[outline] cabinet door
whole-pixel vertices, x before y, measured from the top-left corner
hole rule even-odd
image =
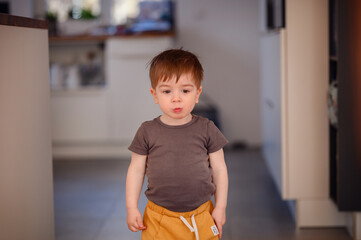
[[[328,4],[327,0],[314,1],[310,0],[304,1],[290,1],[286,1],[286,28],[278,32],[269,33],[262,37],[261,45],[262,57],[261,67],[262,89],[263,136],[264,142],[263,151],[268,165],[275,180],[276,184],[284,199],[290,200],[301,199],[328,198],[329,185],[328,162],[328,124],[326,102],[326,96],[328,84],[328,39],[327,24],[328,14],[327,10]]]
[[[160,52],[172,46],[172,37],[155,37],[153,38],[131,39],[111,39],[107,41],[106,51],[107,77],[111,93],[110,94],[111,98],[110,103],[111,111],[112,131],[111,136],[113,140],[125,142],[127,145],[132,140],[138,128],[142,122],[153,119],[161,114],[158,105],[155,104],[150,92],[149,69],[147,65],[152,58]]]
[[[286,64],[285,84],[284,113],[286,117],[287,138],[285,144],[287,155],[284,162],[288,177],[288,190],[287,199],[306,199],[329,198],[329,168],[328,125],[326,95],[328,87],[328,1],[324,0],[316,1],[309,0],[305,1],[290,1],[286,2],[286,19],[287,23],[285,45],[286,52],[284,60]]]
[[[52,133],[54,142],[75,142],[80,141],[84,142],[95,141],[104,141],[109,140],[109,110],[108,101],[107,90],[101,89],[96,90],[82,90],[54,93],[52,93],[51,101],[52,115]]]

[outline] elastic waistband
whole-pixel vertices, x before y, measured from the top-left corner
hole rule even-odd
[[[174,217],[178,218],[182,216],[188,218],[186,217],[190,217],[193,215],[195,216],[205,211],[208,211],[213,209],[213,204],[211,200],[208,201],[200,206],[196,209],[192,211],[188,212],[174,212],[167,209],[156,204],[151,201],[148,200],[147,207],[148,208],[160,214],[165,215],[170,217]]]

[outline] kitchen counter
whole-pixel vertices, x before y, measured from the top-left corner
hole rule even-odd
[[[20,27],[35,28],[44,29],[48,29],[48,22],[45,20],[41,20],[28,18],[24,17],[16,16],[0,13],[0,25],[4,25]]]
[[[54,222],[52,162],[51,135],[51,115],[49,89],[49,71],[47,22],[39,20],[0,14],[0,117],[0,160],[1,164],[0,171],[1,181],[0,188],[1,196],[0,213],[1,239],[54,240]]]

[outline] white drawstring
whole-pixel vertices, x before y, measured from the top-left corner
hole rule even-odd
[[[191,219],[193,227],[189,224],[187,220],[182,216],[180,216],[180,218],[185,225],[189,228],[191,232],[195,232],[196,240],[199,240],[199,236],[197,227],[194,216],[193,214],[191,217]]]

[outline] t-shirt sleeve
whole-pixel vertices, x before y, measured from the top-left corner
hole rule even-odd
[[[213,121],[209,121],[208,124],[207,128],[208,140],[208,153],[212,153],[217,151],[224,147],[228,142],[228,141],[221,132],[215,125]]]
[[[131,144],[128,148],[131,151],[138,154],[143,155],[148,155],[148,146],[145,134],[144,127],[144,122],[139,128],[137,131],[135,136]]]

